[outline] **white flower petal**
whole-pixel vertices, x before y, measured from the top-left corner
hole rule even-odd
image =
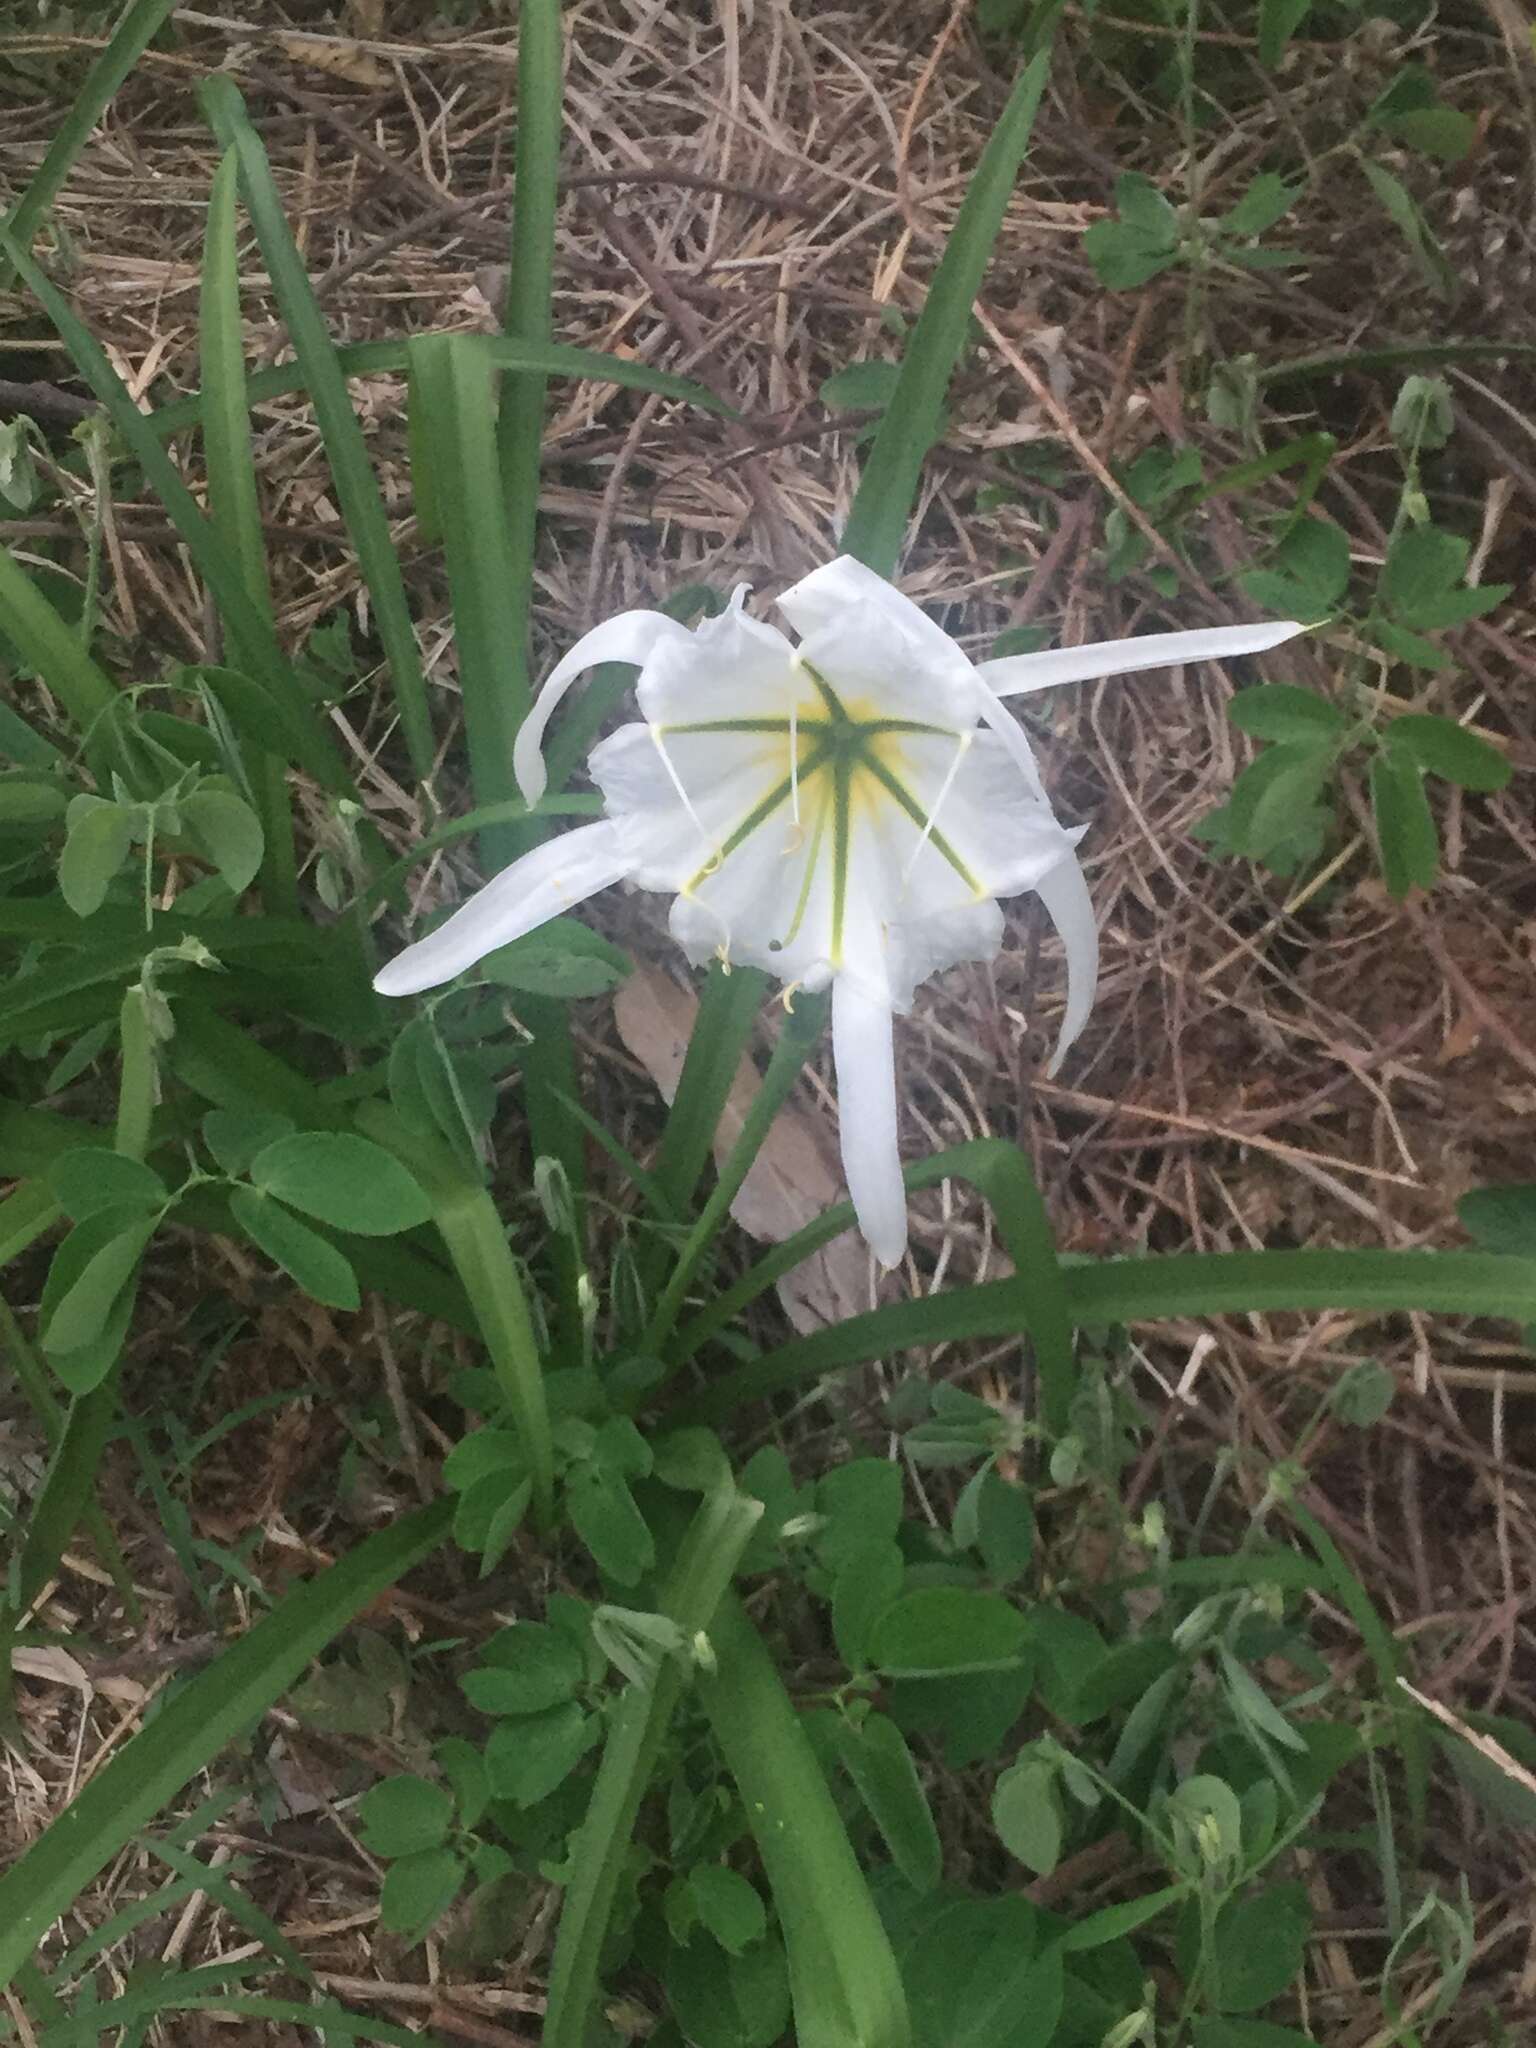
[[[679,889],[690,880],[750,814],[789,775],[788,739],[774,734],[657,732],[645,725],[627,724],[597,745],[586,763],[631,860],[633,879],[647,889]]]
[[[781,596],[778,605],[802,636],[801,656],[844,698],[865,699],[875,714],[921,720],[959,731],[975,724],[977,709],[970,682],[971,664],[950,636],[888,582],[849,557],[841,557],[806,576]]]
[[[996,694],[1006,697],[1071,682],[1265,651],[1306,630],[1294,621],[1272,621],[1230,627],[1146,635],[977,663],[977,671]]]
[[[472,896],[445,923],[392,960],[375,976],[374,988],[386,997],[412,994],[447,983],[488,954],[522,936],[628,874],[630,865],[616,830],[608,821],[598,821],[542,843],[502,872]]]
[[[853,975],[839,974],[833,982],[832,1009],[833,1050],[838,1089],[841,1150],[845,1176],[862,1232],[877,1257],[887,1267],[898,1265],[907,1242],[907,1209],[899,1154],[891,1004]]]
[[[905,901],[927,913],[929,893],[937,887],[942,904],[947,867],[935,841],[952,852],[987,895],[1008,896],[1024,891],[1070,850],[1082,833],[1063,830],[1043,796],[1021,786],[1015,755],[997,734],[985,729],[974,734],[958,762],[950,738],[906,737],[885,743],[887,761],[925,814],[935,817],[928,844],[913,867]]]
[[[1034,888],[1062,940],[1067,974],[1067,999],[1057,1044],[1046,1072],[1049,1078],[1056,1074],[1067,1051],[1081,1031],[1091,1010],[1097,983],[1099,951],[1098,931],[1090,895],[1080,866],[1074,854],[1056,865],[1034,883]]]
[[[965,961],[990,961],[998,956],[1004,933],[1004,918],[1000,905],[990,896],[955,907],[941,914],[904,920],[893,930],[892,937],[900,959],[900,982],[896,982],[895,962],[891,971],[897,994],[909,1001],[917,986],[931,976]]]
[[[659,646],[680,641],[688,645],[693,637],[683,625],[659,612],[636,610],[618,614],[584,634],[551,671],[514,740],[513,767],[518,786],[527,804],[538,803],[547,788],[547,773],[542,754],[543,736],[555,710],[581,672],[606,661],[644,665]]]
[[[981,717],[1007,750],[1031,797],[1040,804],[1048,803],[1035,758],[1023,729],[1001,702],[981,669],[972,669],[971,678]]]
[[[810,681],[797,670],[793,645],[777,627],[752,617],[742,609],[746,586],[739,586],[725,612],[700,624],[680,640],[668,640],[647,664],[637,686],[637,696],[647,722],[667,726],[713,720],[788,716],[793,702],[811,703]]]
[[[672,934],[696,965],[714,957],[723,946],[734,963],[756,966],[784,981],[815,989],[825,986],[831,972],[832,871],[830,825],[822,821],[828,786],[822,782],[797,828],[787,804],[759,827],[716,868],[673,902],[669,923]]]

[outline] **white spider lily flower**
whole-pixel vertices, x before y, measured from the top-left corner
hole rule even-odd
[[[545,793],[542,735],[555,708],[582,671],[611,660],[637,664],[638,721],[594,746],[587,765],[605,800],[606,817],[541,844],[491,881],[434,932],[402,953],[375,980],[380,993],[402,996],[445,983],[488,954],[621,879],[673,895],[670,929],[695,965],[715,957],[764,969],[796,989],[832,988],[832,1030],[845,1175],[864,1236],[887,1267],[901,1259],[907,1236],[891,1021],[925,978],[960,961],[995,958],[1004,933],[1000,898],[1036,892],[1064,942],[1068,995],[1051,1072],[1085,1023],[1096,987],[1098,942],[1091,901],[1073,849],[1084,828],[1064,829],[1051,812],[1027,738],[1000,700],[1060,683],[1269,649],[1302,629],[1289,622],[1157,635],[972,664],[952,638],[882,578],[846,556],[812,572],[778,600],[800,643],[746,613],[742,586],[722,614],[692,629],[647,610],[620,614],[587,633],[555,667],[515,741],[514,771],[530,805]]]

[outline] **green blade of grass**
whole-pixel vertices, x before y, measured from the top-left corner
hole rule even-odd
[[[563,87],[563,43],[560,0],[523,0],[518,17],[515,189],[509,271],[502,323],[505,337],[514,344],[543,345],[550,337]],[[511,597],[518,632],[509,649],[514,667],[507,683],[519,724],[530,702],[527,641],[537,523],[537,501],[547,382],[539,372],[513,372],[504,377],[498,432],[498,449],[511,563]],[[509,760],[507,788],[480,788],[482,802],[511,794]],[[505,845],[519,851],[530,842],[528,837],[509,833]]]
[[[240,567],[213,529],[110,364],[98,342],[41,269],[11,239],[0,234],[0,247],[4,247],[66,344],[80,374],[91,387],[167,511],[196,568],[207,583],[241,660],[278,700],[288,718],[300,726],[314,719],[314,709],[284,658],[268,621],[249,597]],[[0,584],[0,604],[10,593]]]
[[[483,804],[506,802],[518,795],[511,773],[513,741],[527,709],[526,681],[509,655],[527,624],[515,596],[509,564],[516,559],[507,528],[497,459],[494,372],[484,352],[463,345],[465,337],[437,334],[413,338],[409,350],[412,416],[413,481],[437,509],[450,592],[465,733],[472,783]],[[488,859],[502,865],[519,832],[528,830],[526,808],[520,819],[485,826],[481,840]]]
[[[1049,50],[1043,50],[1023,69],[973,176],[919,316],[904,350],[899,378],[865,463],[842,542],[843,549],[882,575],[891,575],[896,565],[925,459],[938,436],[946,391],[965,341],[970,315],[1024,156],[1049,69]]]
[[[266,154],[233,81],[220,73],[204,81],[201,91],[204,112],[222,149],[236,151],[241,189],[286,326],[312,398],[341,508],[372,600],[376,626],[389,665],[403,733],[415,773],[425,783],[434,767],[434,742],[425,681],[398,560],[358,419],[352,407],[333,343],[284,214]]]
[[[133,0],[97,58],[77,95],[63,110],[57,130],[36,174],[0,225],[23,246],[29,246],[37,228],[65,182],[73,164],[104,111],[172,10],[175,0]],[[0,288],[10,281],[5,265],[0,262]]]
[[[699,1693],[719,1747],[737,1787],[771,1887],[789,1962],[799,2048],[901,2048],[912,2039],[906,2000],[894,1955],[816,1757],[767,1652],[737,1598],[725,1596],[710,1632],[716,1663],[715,1675],[700,1680]]]
[[[586,1813],[572,1850],[572,1876],[565,1894],[549,1981],[543,2048],[581,2048],[587,2037],[604,1943],[642,1799],[649,1784],[683,1685],[683,1671],[676,1658],[662,1660],[650,1685],[630,1684],[619,1703]],[[657,1610],[675,1622],[689,1642],[710,1628],[745,1547],[763,1511],[761,1504],[728,1487],[704,1499],[686,1533]]]
[[[722,416],[736,417],[735,409],[692,379],[628,358],[553,341],[527,342],[500,336],[459,336],[477,346],[498,369],[557,377],[605,382],[678,400]],[[385,339],[333,345],[334,360],[346,378],[405,372],[410,340]],[[289,361],[258,371],[247,378],[247,401],[255,406],[282,396],[309,391],[304,365]],[[200,426],[206,395],[196,392],[157,408],[145,417],[160,439]]]
[[[237,164],[233,151],[226,151],[213,180],[206,226],[200,301],[200,368],[205,401],[203,417],[210,514],[214,529],[237,566],[250,603],[270,622],[271,605],[246,391],[236,235]],[[292,819],[283,761],[274,751],[256,750],[248,768],[264,839],[262,877],[269,908],[297,911],[296,860]]]
[[[0,1985],[8,1983],[50,1926],[86,1886],[181,1789],[256,1721],[353,1617],[436,1549],[449,1533],[453,1505],[445,1501],[423,1509],[364,1539],[350,1554],[280,1600],[266,1617],[178,1692],[112,1757],[41,1837],[0,1878]]]
[[[516,84],[516,174],[509,276],[503,316],[504,341],[513,349],[547,347],[552,329],[551,299],[563,93],[562,0],[524,0],[519,12]],[[582,1128],[563,1106],[579,1093],[566,1006],[541,997],[524,1006],[524,1020],[532,1035],[523,1055],[526,1103],[533,1154],[560,1162],[573,1206],[573,1229],[553,1234],[550,1250],[554,1284],[553,1340],[558,1357],[574,1366],[581,1356],[580,1249],[584,1234],[586,1162]],[[508,638],[501,652],[501,716],[515,731],[532,701],[529,639],[546,391],[546,378],[538,371],[516,370],[504,373],[497,415],[497,447],[505,529]],[[482,841],[488,868],[501,865],[544,837],[542,824],[534,821],[497,827]],[[516,793],[510,746],[474,783],[479,804],[500,802]]]
[[[118,690],[80,645],[77,637],[4,546],[0,546],[0,615],[4,616],[7,635],[27,666],[32,668],[59,700],[88,743],[118,703]]]
[[[1301,1251],[1174,1255],[1063,1266],[1061,1272],[1070,1317],[1079,1328],[1205,1315],[1330,1309],[1385,1314],[1409,1310],[1530,1320],[1536,1315],[1536,1260],[1476,1252]],[[679,1406],[679,1417],[690,1422],[717,1422],[744,1400],[795,1387],[904,1348],[1025,1332],[1032,1306],[1028,1286],[1017,1278],[887,1306],[781,1348],[716,1382],[705,1395]]]

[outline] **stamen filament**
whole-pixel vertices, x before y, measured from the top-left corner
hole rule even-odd
[[[973,735],[969,731],[956,734],[956,750],[934,802],[926,817],[919,839],[904,868],[902,878],[903,888],[909,882],[918,860],[933,834],[941,810],[953,786],[960,766],[971,745]]]
[[[703,843],[714,855],[718,852],[707,829],[696,810],[663,742],[663,727],[653,723],[648,729],[657,753],[685,811],[697,830]]]

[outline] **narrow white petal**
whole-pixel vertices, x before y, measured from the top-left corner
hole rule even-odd
[[[543,843],[512,864],[472,896],[446,922],[386,965],[375,978],[374,989],[385,996],[404,996],[447,983],[493,951],[519,938],[625,876],[630,868],[613,825],[600,820]]]
[[[1075,854],[1061,861],[1032,885],[1062,940],[1067,973],[1067,993],[1065,1011],[1056,1046],[1047,1070],[1048,1077],[1055,1076],[1069,1047],[1079,1035],[1091,1010],[1098,977],[1099,944],[1097,927],[1089,890]]]
[[[803,639],[837,625],[846,614],[865,605],[877,609],[936,660],[951,663],[960,652],[952,638],[915,603],[888,581],[850,556],[841,556],[815,570],[781,594],[777,605]]]
[[[1023,729],[1001,702],[982,668],[973,668],[971,672],[972,689],[982,718],[1004,745],[1022,776],[1029,795],[1040,804],[1048,803],[1036,760]]]
[[[899,1265],[907,1242],[907,1214],[898,1143],[891,1002],[846,973],[834,978],[832,1001],[833,1051],[838,1086],[841,1151],[845,1176],[863,1236],[884,1266]]]
[[[877,574],[848,557],[840,557],[804,578],[779,597],[779,606],[802,637],[801,655],[841,694],[871,698],[885,715],[915,718],[960,731],[975,723],[976,711],[970,663],[955,641],[914,603]]]
[[[1273,621],[1229,627],[1146,635],[977,663],[977,671],[996,694],[1006,697],[1083,680],[1265,651],[1306,630],[1294,621]]]
[[[809,681],[797,672],[792,644],[777,627],[752,617],[743,607],[745,585],[738,587],[724,612],[702,621],[681,641],[668,641],[647,664],[636,688],[640,706],[647,722],[670,727],[700,721],[749,718],[786,718],[797,699],[810,697]]]
[[[691,639],[688,629],[664,614],[636,609],[608,619],[581,637],[550,673],[514,740],[513,769],[521,794],[530,805],[541,800],[548,782],[542,754],[543,735],[555,710],[580,673],[605,661],[643,665],[660,642]]]

